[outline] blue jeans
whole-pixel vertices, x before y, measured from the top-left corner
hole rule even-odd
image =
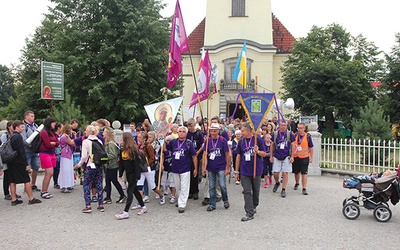
[[[223,201],[226,202],[228,201],[228,197],[226,183],[226,179],[224,173],[226,171],[220,171],[216,173],[215,173],[208,171],[209,183],[210,203],[210,205],[214,208],[216,208],[216,180],[218,177],[218,183],[220,187]]]

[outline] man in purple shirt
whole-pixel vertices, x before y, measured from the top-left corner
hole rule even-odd
[[[184,213],[188,198],[190,186],[190,181],[191,161],[193,161],[194,169],[192,174],[196,177],[197,175],[198,163],[195,149],[192,142],[186,138],[187,136],[188,130],[185,126],[178,127],[178,138],[171,141],[166,145],[166,149],[172,151],[172,159],[171,172],[173,176],[176,189],[179,194],[178,202],[177,204],[179,213]]]
[[[238,143],[236,151],[237,151],[235,171],[235,179],[239,181],[239,168],[240,170],[240,178],[243,189],[245,206],[244,206],[246,214],[247,215],[240,220],[244,221],[253,220],[256,209],[259,203],[259,197],[261,177],[263,170],[263,162],[262,157],[266,157],[265,146],[261,137],[257,134],[257,144],[255,144],[255,137],[252,133],[252,129],[249,123],[245,123],[241,126],[242,138]],[[254,160],[256,160],[256,174],[254,178]]]
[[[226,178],[225,176],[229,174],[230,164],[230,158],[229,149],[227,141],[223,136],[219,136],[219,132],[220,128],[218,123],[212,123],[209,129],[210,131],[211,137],[207,139],[207,143],[203,145],[204,157],[202,168],[202,175],[204,176],[208,170],[209,186],[209,192],[210,196],[209,207],[205,210],[212,211],[216,209],[216,180],[218,176],[218,181],[221,191],[225,209],[228,209],[229,207],[228,197],[226,183]]]
[[[275,193],[280,185],[279,178],[279,173],[282,172],[282,184],[281,197],[284,198],[286,197],[286,188],[288,181],[288,173],[292,171],[292,164],[294,160],[292,152],[294,152],[294,143],[295,139],[294,134],[287,130],[287,125],[285,121],[281,121],[279,125],[278,131],[275,131],[271,139],[272,143],[271,148],[270,158],[270,162],[273,163],[273,168],[275,183],[273,190]]]

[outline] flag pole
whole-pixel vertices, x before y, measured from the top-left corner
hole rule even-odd
[[[256,176],[256,167],[257,155],[255,151],[254,152],[254,157],[253,174],[253,178],[257,177]],[[256,76],[255,83],[255,92],[258,93],[258,76]],[[256,130],[255,126],[254,128],[255,134],[255,144],[253,145],[257,145],[258,129]]]
[[[200,99],[200,95],[199,95],[197,83],[194,69],[192,58],[190,50],[189,51],[189,55],[191,64],[192,72],[194,80],[194,82],[196,90],[198,102],[201,118],[203,121],[203,114],[202,109],[200,103],[201,102]]]
[[[164,141],[161,145],[160,154],[160,164],[158,176],[158,182],[157,189],[160,190],[161,176],[162,175],[161,166],[163,166],[164,157],[163,146],[165,142],[165,138]]]

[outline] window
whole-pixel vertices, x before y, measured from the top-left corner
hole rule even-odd
[[[232,0],[232,16],[245,16],[245,0]]]

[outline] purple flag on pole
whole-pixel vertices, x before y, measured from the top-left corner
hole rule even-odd
[[[182,71],[182,63],[181,54],[189,50],[188,41],[185,29],[182,15],[179,3],[179,1],[177,0],[176,5],[174,16],[172,20],[172,24],[170,40],[169,52],[168,75],[168,84],[171,89],[174,86],[180,75]]]

